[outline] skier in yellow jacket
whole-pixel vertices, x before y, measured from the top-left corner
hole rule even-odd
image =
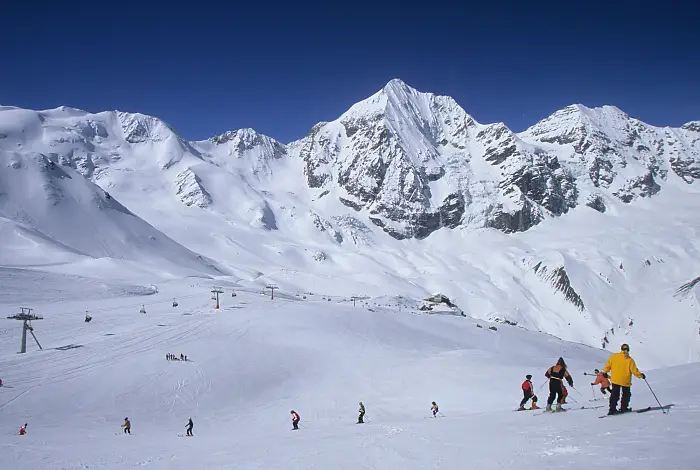
[[[611,372],[612,390],[609,403],[609,415],[631,411],[629,404],[631,396],[632,374],[640,379],[645,379],[646,375],[639,371],[634,360],[629,355],[629,344],[623,344],[619,353],[612,354],[601,372],[606,373]],[[618,412],[617,405],[622,390],[621,406]]]

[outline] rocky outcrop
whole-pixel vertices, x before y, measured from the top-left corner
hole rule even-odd
[[[176,189],[176,193],[185,206],[196,206],[202,208],[208,207],[212,202],[212,198],[202,184],[201,179],[189,168],[179,173],[175,179]]]
[[[564,267],[559,265],[550,272],[547,267],[540,262],[533,267],[533,271],[542,279],[548,281],[553,286],[556,291],[563,293],[565,299],[574,305],[578,309],[582,311],[586,308],[582,299],[572,286],[569,278]]]
[[[603,197],[598,193],[591,193],[587,198],[586,202],[586,206],[587,206],[601,213],[605,213],[607,209]]]

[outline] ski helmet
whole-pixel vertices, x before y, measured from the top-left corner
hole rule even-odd
[[[530,380],[532,377],[532,375],[528,374],[527,376],[526,374],[526,379]]]
[[[621,350],[624,351],[629,351],[629,345],[625,343],[621,345]]]

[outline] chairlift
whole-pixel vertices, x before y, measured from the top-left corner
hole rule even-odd
[[[140,310],[140,313],[145,314],[146,314],[146,311],[145,306],[144,304]]]
[[[174,298],[173,301],[172,305],[173,307],[177,307],[179,305],[177,301]]]

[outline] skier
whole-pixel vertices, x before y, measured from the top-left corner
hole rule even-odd
[[[298,430],[298,424],[300,421],[300,417],[296,411],[292,410],[290,412],[292,416],[293,431],[294,430]]]
[[[629,344],[622,344],[620,352],[612,354],[603,368],[603,373],[611,372],[612,389],[609,404],[609,415],[631,411],[629,404],[631,396],[632,374],[640,379],[646,379],[645,374],[639,371],[634,360],[629,355]],[[617,411],[617,404],[622,390],[621,408]]]
[[[25,435],[26,433],[27,423],[26,423],[20,428],[19,433],[19,435]]]
[[[193,422],[191,418],[189,418],[187,425],[187,436],[193,436],[192,432],[193,426]]]
[[[365,408],[362,402],[359,402],[359,411],[358,409],[359,415],[357,424],[361,424],[364,423],[363,418],[365,414]]]
[[[180,359],[181,361],[184,360],[184,356],[181,352]]]
[[[128,418],[129,417],[125,417],[125,421],[123,425],[120,426],[124,428],[124,433],[127,434],[127,433],[130,434],[131,423],[130,422]]]
[[[591,385],[593,386],[600,385],[600,392],[605,396],[607,392],[613,393],[610,386],[610,382],[606,373],[602,372],[595,368],[596,379]]]
[[[546,371],[545,375],[549,380],[549,385],[550,393],[547,402],[546,411],[552,411],[552,405],[556,397],[558,397],[556,407],[554,411],[562,411],[561,405],[564,400],[562,387],[563,379],[567,381],[569,385],[573,387],[573,380],[569,373],[568,373],[566,364],[563,358],[561,356],[555,365],[551,367]]]
[[[432,404],[431,409],[433,417],[436,417],[436,415],[439,411],[438,405],[437,405],[435,401],[432,401]]]
[[[0,387],[4,386],[3,385],[3,383],[1,379],[0,380]]]
[[[523,398],[520,403],[519,411],[527,409],[524,406],[531,397],[532,399],[532,404],[530,409],[540,409],[536,404],[538,399],[534,392],[533,386],[531,381],[532,375],[526,375],[526,380],[522,383],[521,387],[523,392]]]

